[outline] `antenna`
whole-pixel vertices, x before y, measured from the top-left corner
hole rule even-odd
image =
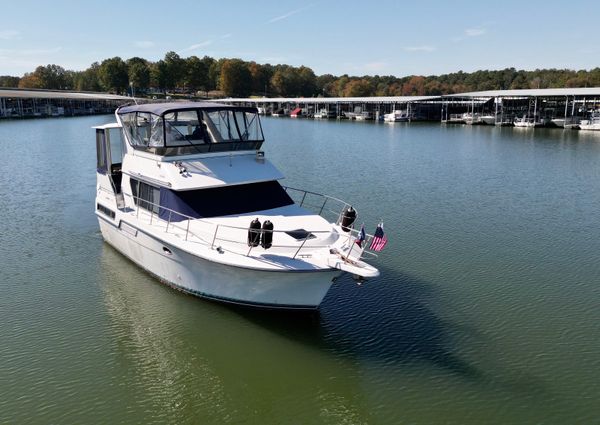
[[[138,103],[135,97],[134,86],[133,87],[133,82],[130,81],[129,86],[130,84],[131,90],[131,96],[136,105],[138,105]]]

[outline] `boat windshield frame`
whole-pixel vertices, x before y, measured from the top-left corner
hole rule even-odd
[[[257,108],[222,105],[196,107],[187,105],[184,107],[172,108],[162,111],[159,115],[146,108],[133,109],[128,107],[125,111],[117,111],[123,128],[123,132],[128,143],[132,148],[163,156],[176,156],[201,153],[254,150],[260,150],[264,137]]]

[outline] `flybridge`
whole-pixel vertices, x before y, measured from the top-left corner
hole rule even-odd
[[[176,103],[150,104],[126,106],[118,109],[117,114],[128,142],[135,149],[163,156],[174,156],[198,153],[252,150],[259,150],[264,140],[257,109],[250,107],[237,107],[205,102],[178,102]]]

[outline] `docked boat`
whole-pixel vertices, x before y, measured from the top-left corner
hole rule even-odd
[[[595,110],[590,113],[589,118],[585,120],[581,120],[579,124],[579,129],[586,131],[600,131],[600,110]]]
[[[334,118],[337,116],[336,115],[335,111],[326,109],[327,108],[322,108],[316,113],[315,113],[313,117],[319,119],[323,119]]]
[[[395,110],[388,114],[384,114],[384,122],[405,122],[409,121],[409,115],[407,111],[403,110]]]
[[[525,115],[521,117],[516,117],[514,120],[514,126],[517,128],[528,128],[541,127],[546,125],[545,120],[539,119],[534,116]]]
[[[284,117],[288,115],[288,113],[283,109],[277,109],[272,112],[271,116],[276,117]]]
[[[490,114],[484,114],[479,117],[481,123],[487,125],[495,125],[496,123],[496,115]]]
[[[355,114],[354,119],[358,121],[373,120],[373,114],[369,111],[363,111],[363,112]]]
[[[357,212],[347,203],[335,198],[281,185],[282,175],[260,150],[264,140],[257,109],[204,102],[184,102],[124,106],[116,110],[116,123],[96,127],[97,164],[96,213],[103,239],[128,258],[163,282],[187,293],[219,301],[258,307],[288,309],[317,309],[336,277],[345,272],[361,279],[379,276],[379,271],[363,259],[381,246],[381,235],[375,237],[353,228]],[[307,205],[316,206],[313,213]]]
[[[257,110],[259,115],[270,115],[270,110],[266,107],[258,107]]]

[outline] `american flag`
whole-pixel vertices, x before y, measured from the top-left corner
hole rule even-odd
[[[387,239],[385,235],[384,234],[383,227],[383,223],[380,223],[377,227],[370,245],[369,249],[376,252],[380,251],[384,248],[387,243]]]
[[[364,242],[366,238],[366,234],[364,228],[364,224],[363,224],[356,240],[355,239],[356,244],[360,247],[362,247],[362,243]]]

